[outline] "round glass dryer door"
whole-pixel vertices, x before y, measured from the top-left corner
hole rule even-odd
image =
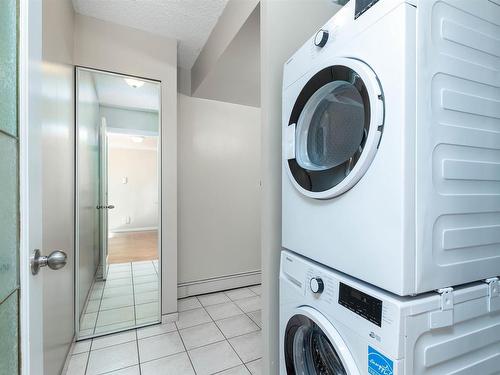
[[[320,199],[332,198],[345,192],[357,183],[369,167],[378,147],[383,127],[384,110],[382,93],[376,76],[368,66],[360,61],[348,59],[337,59],[336,64],[323,69],[310,78],[301,91],[294,104],[285,133],[285,163],[290,178],[295,187],[305,195]]]
[[[288,322],[285,335],[285,361],[287,373],[289,375],[359,375],[357,368],[345,345],[341,340],[337,331],[331,325],[327,333],[324,327],[320,326],[311,316],[307,316],[299,313],[293,316]]]

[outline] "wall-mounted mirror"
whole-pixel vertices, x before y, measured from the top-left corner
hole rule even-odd
[[[76,299],[75,313],[78,339],[92,337],[160,322],[161,270],[161,186],[160,169],[161,141],[160,119],[161,115],[160,82],[78,67],[76,71],[76,199],[75,210],[76,232]]]

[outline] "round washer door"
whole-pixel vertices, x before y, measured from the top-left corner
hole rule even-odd
[[[294,186],[303,194],[309,197],[320,199],[332,198],[345,192],[354,186],[362,177],[369,167],[376,153],[382,132],[384,117],[384,103],[380,85],[373,71],[364,63],[353,59],[340,58],[330,61],[331,65],[321,70],[311,77],[300,92],[295,102],[284,133],[284,149],[285,167]]]
[[[359,375],[359,371],[349,350],[342,339],[340,335],[327,319],[317,311],[309,307],[300,307],[296,312],[288,321],[285,333],[284,343],[286,370],[288,375]]]

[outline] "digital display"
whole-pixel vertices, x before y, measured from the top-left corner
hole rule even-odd
[[[382,301],[365,293],[343,283],[340,283],[339,290],[339,304],[345,307],[360,316],[381,327],[382,313]]]
[[[354,19],[356,19],[369,9],[376,3],[380,0],[356,0],[355,7],[355,14]]]

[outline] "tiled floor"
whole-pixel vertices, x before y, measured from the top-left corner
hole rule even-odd
[[[108,268],[108,273],[106,281],[95,281],[92,287],[84,313],[81,319],[81,336],[105,333],[144,324],[157,322],[159,318],[159,311],[158,302],[159,298],[158,285],[158,260],[111,264]]]
[[[99,374],[120,375],[238,375],[261,374],[262,345],[261,340],[261,315],[260,286],[255,286],[179,300],[179,320],[175,323],[162,324],[80,342],[76,344],[66,375],[95,375]]]

